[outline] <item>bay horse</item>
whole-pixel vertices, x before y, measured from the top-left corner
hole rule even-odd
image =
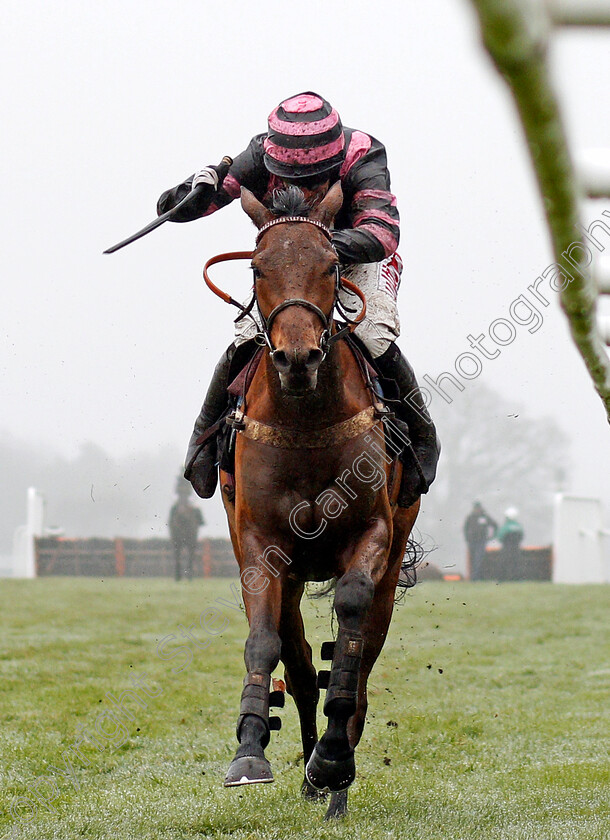
[[[226,775],[225,786],[274,781],[264,750],[270,738],[270,676],[281,659],[285,669],[286,686],[298,709],[306,771],[301,793],[310,800],[332,792],[327,818],[341,816],[347,811],[347,790],[355,777],[354,751],[362,735],[367,708],[367,679],[387,637],[405,545],[419,510],[419,497],[408,509],[396,506],[402,467],[385,455],[381,421],[359,362],[333,320],[340,285],[339,260],[331,242],[330,226],[343,201],[339,182],[311,209],[294,187],[280,193],[281,214],[272,212],[242,187],[241,206],[259,229],[252,260],[255,299],[263,325],[264,352],[245,394],[247,403],[230,420],[236,430],[234,480],[221,470],[221,484],[233,547],[240,569],[249,633],[245,646],[246,673],[237,728],[239,747]],[[334,609],[338,622],[338,635],[325,658],[333,658],[323,708],[329,724],[319,740],[316,722],[319,689],[310,646],[305,637],[300,602],[307,582],[335,579]]]

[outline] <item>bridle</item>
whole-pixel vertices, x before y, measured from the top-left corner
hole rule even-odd
[[[366,301],[363,293],[357,286],[341,276],[339,263],[336,270],[333,304],[328,315],[319,307],[311,301],[301,298],[291,298],[280,303],[265,317],[260,309],[257,296],[255,276],[253,295],[246,307],[217,287],[209,278],[208,270],[211,266],[224,261],[239,259],[251,259],[256,251],[224,253],[211,258],[206,263],[203,270],[203,277],[210,290],[227,303],[235,306],[242,311],[234,321],[238,322],[245,317],[250,317],[256,323],[251,313],[256,304],[262,328],[257,334],[256,338],[260,344],[266,344],[273,355],[276,351],[270,336],[275,319],[280,312],[292,306],[300,306],[313,312],[322,323],[323,327],[319,348],[325,357],[333,344],[349,332],[353,331],[362,321],[366,315]],[[285,216],[273,219],[259,229],[256,239],[256,247],[267,231],[276,225],[290,223],[306,223],[314,226],[321,230],[332,245],[332,232],[327,226],[317,220],[299,216]],[[354,320],[347,314],[355,311],[341,302],[339,296],[341,289],[358,296],[362,303],[361,311]],[[335,332],[332,332],[335,309],[346,323]]]

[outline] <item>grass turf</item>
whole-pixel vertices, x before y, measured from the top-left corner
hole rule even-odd
[[[0,838],[106,838],[275,840],[281,838],[410,838],[420,840],[607,840],[610,836],[610,638],[608,622],[609,587],[538,584],[419,584],[396,609],[388,640],[369,683],[369,719],[357,756],[358,777],[350,793],[350,815],[339,823],[323,823],[324,805],[304,803],[297,794],[303,774],[296,710],[288,698],[281,733],[273,733],[268,749],[276,784],[224,789],[221,783],[236,746],[234,731],[241,688],[246,621],[242,611],[214,602],[220,597],[231,603],[230,581],[197,581],[191,585],[162,580],[48,578],[31,581],[2,581],[0,599],[0,776],[1,787]],[[107,692],[117,696],[144,672],[151,692],[145,709],[132,700],[122,731],[104,713],[113,708]],[[317,655],[320,642],[330,638],[330,604],[327,600],[306,603],[307,634]],[[223,613],[209,616],[208,627],[220,631],[203,650],[179,634],[212,605]],[[102,750],[87,742],[71,753],[80,725],[94,735],[96,722],[111,740],[97,737]],[[160,639],[173,634],[164,650],[175,653],[180,642],[193,650],[162,661],[155,653]],[[72,757],[73,776],[50,768],[66,769],[64,755]]]

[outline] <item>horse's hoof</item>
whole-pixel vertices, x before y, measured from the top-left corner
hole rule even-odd
[[[319,790],[312,786],[305,777],[301,787],[301,795],[305,800],[315,802],[322,802],[326,801],[328,795],[327,791]]]
[[[224,787],[234,786],[238,786],[247,784],[270,783],[274,781],[271,767],[267,759],[255,756],[243,756],[232,761],[226,775],[224,783]]]
[[[348,757],[337,761],[321,758],[316,745],[306,767],[305,774],[306,780],[315,788],[319,790],[327,789],[333,792],[346,790],[351,785],[355,778],[355,765],[354,752],[352,751]]]
[[[327,821],[331,819],[337,819],[345,817],[348,811],[348,790],[332,792],[330,803],[324,818]]]

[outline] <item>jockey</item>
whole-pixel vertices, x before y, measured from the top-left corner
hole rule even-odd
[[[310,204],[320,200],[337,180],[341,180],[344,202],[334,221],[332,242],[341,262],[342,274],[360,287],[367,299],[367,316],[354,333],[364,343],[382,376],[396,382],[402,402],[393,406],[398,418],[408,425],[411,440],[421,468],[420,485],[410,503],[434,481],[439,450],[435,429],[424,405],[413,370],[395,343],[400,331],[397,298],[403,264],[396,250],[399,238],[399,217],[395,197],[391,192],[384,145],[365,132],[344,127],[336,110],[317,93],[305,92],[282,101],[268,116],[268,132],[254,136],[245,151],[237,156],[220,184],[216,166],[208,166],[161,196],[157,206],[159,216],[175,206],[198,184],[211,185],[211,189],[201,190],[198,198],[181,210],[175,221],[183,222],[207,216],[239,197],[241,186],[248,188],[262,203],[271,206],[274,191],[294,184],[300,188]],[[188,448],[185,474],[200,497],[211,498],[217,485],[217,450],[214,436],[202,448],[197,446],[197,438],[220,418],[227,405],[227,390],[230,366],[237,349],[252,341],[257,332],[256,324],[243,318],[236,326],[236,337],[217,365]]]

